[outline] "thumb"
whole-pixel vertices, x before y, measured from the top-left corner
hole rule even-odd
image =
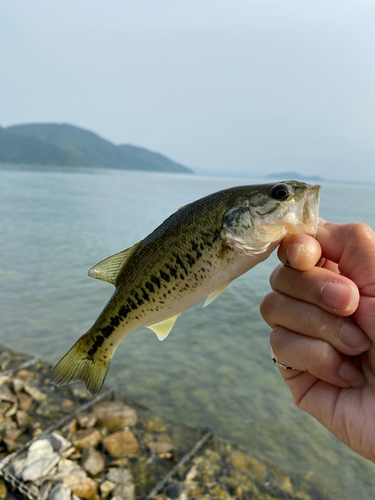
[[[318,229],[317,239],[321,246],[323,257],[337,263],[338,264],[340,273],[352,280],[357,285],[361,294],[375,297],[375,234],[371,227],[366,224],[362,223],[338,224],[321,220]]]

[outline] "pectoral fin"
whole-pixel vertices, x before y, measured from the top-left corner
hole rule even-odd
[[[116,286],[117,284],[117,279],[120,271],[124,265],[136,252],[140,248],[142,241],[131,247],[104,260],[100,262],[89,271],[89,276],[98,279],[111,283]]]
[[[159,340],[162,341],[167,337],[174,325],[177,319],[181,313],[178,314],[161,322],[147,327],[148,328],[155,332]]]
[[[233,280],[230,280],[212,293],[208,296],[207,297],[203,307],[205,307],[207,306],[215,300],[230,284]]]

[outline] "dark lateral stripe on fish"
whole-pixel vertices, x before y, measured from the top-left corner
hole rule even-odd
[[[153,275],[151,276],[151,280],[160,290],[161,284],[160,279]]]
[[[162,269],[159,273],[161,277],[164,281],[169,282],[170,280],[170,275],[166,273],[165,273]]]
[[[188,274],[188,272],[180,257],[178,255],[174,254],[172,255],[175,257],[177,265],[186,273],[184,274]]]
[[[150,282],[146,282],[145,287],[146,285],[146,287],[149,291],[150,293],[154,293],[155,289],[154,291],[154,287]]]

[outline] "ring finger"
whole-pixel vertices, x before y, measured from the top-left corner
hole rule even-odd
[[[270,327],[273,328],[280,326],[292,331],[296,331],[303,335],[326,341],[339,351],[344,354],[351,356],[357,355],[367,350],[371,347],[371,341],[352,319],[333,315],[317,306],[309,303],[298,300],[278,292],[271,292],[264,299],[261,305],[260,310],[263,317]]]
[[[323,340],[311,338],[301,335],[281,327],[276,327],[271,334],[270,343],[273,351],[278,360],[283,364],[297,370],[307,372],[323,381],[342,388],[357,387],[363,387],[365,380],[362,374],[348,357],[340,353],[329,344]],[[287,370],[279,369],[283,376],[289,377],[291,372],[283,373]]]

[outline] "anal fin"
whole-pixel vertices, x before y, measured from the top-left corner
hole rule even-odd
[[[174,325],[177,319],[181,313],[180,313],[176,315],[156,324],[148,326],[146,327],[148,328],[155,332],[155,333],[160,341],[162,341],[167,337]]]
[[[208,295],[204,304],[203,307],[205,307],[209,305],[211,303],[230,285],[233,280],[230,280],[219,288],[209,295]]]

